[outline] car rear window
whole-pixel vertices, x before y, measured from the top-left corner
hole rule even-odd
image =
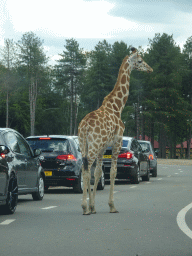
[[[70,147],[69,142],[67,139],[51,139],[53,138],[45,139],[41,139],[37,138],[39,139],[27,139],[27,140],[29,144],[33,150],[36,149],[41,149],[42,152],[66,152],[66,153],[70,151]]]
[[[1,136],[0,137],[0,145],[4,145],[5,144]]]
[[[128,145],[129,141],[127,140],[123,140],[123,141],[122,145],[123,143],[122,147],[128,147]]]
[[[139,142],[140,146],[141,144],[142,150],[149,150],[150,152],[150,147],[149,143],[143,142]]]

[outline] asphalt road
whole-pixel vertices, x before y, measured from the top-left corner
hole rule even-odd
[[[128,182],[116,182],[114,198],[115,198],[115,205],[119,212],[115,214],[109,213],[108,201],[109,193],[109,185],[106,185],[104,191],[98,191],[96,197],[96,208],[97,214],[86,216],[82,215],[81,202],[82,194],[74,194],[72,189],[64,188],[50,189],[45,195],[43,201],[39,202],[33,201],[31,195],[20,196],[16,213],[13,215],[0,215],[0,256],[7,256],[11,255],[18,256],[55,256],[59,255],[66,256],[70,255],[87,256],[117,255],[136,256],[160,256],[192,256],[192,166],[183,166],[158,164],[158,178],[151,178],[149,182],[141,182],[137,185],[133,185]]]

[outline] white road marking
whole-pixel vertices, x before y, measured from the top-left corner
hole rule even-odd
[[[158,178],[160,179],[156,179],[158,180],[162,180],[162,178]]]
[[[174,173],[177,174],[179,173]]]
[[[7,225],[13,222],[14,221],[16,220],[14,219],[11,219],[7,220],[3,221],[5,222],[0,223],[0,225]]]
[[[136,188],[136,186],[132,186],[129,188]]]
[[[118,191],[114,191],[114,193],[120,192]]]
[[[56,207],[58,206],[51,206],[50,207],[40,208],[42,209],[46,209],[44,210],[48,209],[51,209]]]
[[[168,176],[166,177],[172,177],[170,176],[172,175]]]
[[[188,237],[192,239],[192,232],[187,225],[185,221],[185,216],[188,210],[189,211],[192,207],[192,203],[188,205],[179,212],[177,216],[177,223],[179,227]]]
[[[145,182],[148,183],[152,183],[150,182]]]
[[[86,199],[89,200],[89,197]],[[81,200],[83,200],[82,198]]]

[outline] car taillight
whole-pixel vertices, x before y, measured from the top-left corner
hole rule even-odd
[[[133,153],[129,152],[125,152],[127,153],[123,153],[118,156],[118,158],[122,158],[131,159],[133,157]]]
[[[74,155],[70,154],[68,155],[61,155],[57,156],[57,159],[60,160],[71,160],[76,161],[77,160]]]
[[[40,137],[39,140],[50,140],[52,138],[48,137]]]
[[[5,154],[1,153],[0,156],[4,159],[5,158]]]
[[[149,155],[149,160],[153,160],[154,158],[152,154]]]

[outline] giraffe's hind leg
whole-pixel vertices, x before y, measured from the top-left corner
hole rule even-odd
[[[89,175],[88,171],[85,171],[83,167],[82,169],[83,181],[83,200],[81,205],[83,210],[83,215],[89,215],[90,213],[90,212],[87,206],[87,194],[88,182],[90,182]]]
[[[91,214],[90,207],[88,209],[87,198],[87,190],[88,188],[89,198],[89,204],[93,205],[92,204],[92,197],[90,183],[91,172],[90,172],[93,161],[94,160],[90,160],[88,165],[88,169],[86,171],[83,166],[82,168],[83,180],[83,200],[81,205],[83,210],[83,215],[89,215]]]
[[[115,180],[117,173],[117,160],[120,150],[122,146],[122,137],[120,136],[113,146],[112,154],[112,158],[110,174],[110,189],[109,202],[108,202],[110,209],[110,213],[118,213],[114,205],[114,188]]]
[[[96,213],[95,206],[95,197],[98,184],[100,177],[101,179],[102,171],[102,158],[103,154],[100,154],[97,159],[97,163],[96,168],[94,174],[95,180],[93,190],[92,204],[90,206],[91,213]]]

